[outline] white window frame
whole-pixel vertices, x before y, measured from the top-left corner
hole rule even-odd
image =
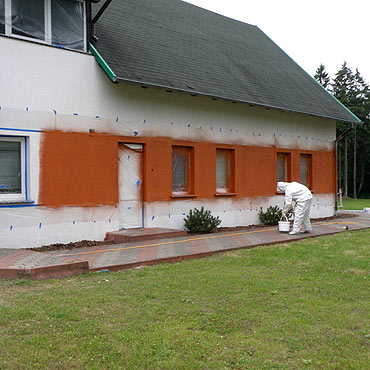
[[[4,4],[5,6],[5,35],[20,39],[39,43],[48,45],[52,45],[52,35],[51,12],[51,0],[44,0],[44,8],[45,38],[44,40],[23,36],[12,33],[11,16],[11,0],[5,0]],[[86,0],[75,0],[83,4],[83,15],[84,13],[83,26],[84,47],[83,51],[86,52],[86,30]],[[71,48],[63,47],[65,49],[78,51],[82,51],[80,50]]]
[[[21,164],[21,193],[17,194],[10,194],[12,193],[2,194],[0,192],[0,203],[26,201],[26,158],[25,141],[25,137],[10,137],[0,136],[0,141],[5,141],[20,142],[21,144],[20,148],[21,152],[20,154]]]

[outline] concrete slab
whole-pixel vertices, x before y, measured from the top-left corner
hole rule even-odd
[[[270,227],[202,235],[184,236],[147,241],[134,241],[112,245],[101,245],[89,248],[85,248],[47,252],[39,252],[27,250],[20,250],[0,249],[0,278],[12,278],[27,277],[35,279],[42,279],[69,276],[86,272],[106,270],[112,271],[148,265],[152,265],[164,262],[174,262],[194,258],[198,258],[226,251],[243,248],[252,248],[263,245],[268,245],[291,242],[303,239],[345,232],[349,230],[361,230],[370,228],[370,214],[362,213],[361,216],[351,218],[347,217],[313,223],[313,231],[309,234],[290,235],[278,232],[277,227]]]
[[[151,240],[184,236],[188,234],[185,230],[181,230],[162,228],[139,228],[133,229],[121,230],[113,232],[107,232],[105,239],[106,241],[111,240],[117,243],[125,243],[134,241]]]

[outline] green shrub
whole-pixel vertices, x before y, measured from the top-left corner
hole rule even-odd
[[[203,205],[200,210],[194,207],[194,210],[190,210],[188,215],[184,218],[185,226],[189,233],[209,233],[216,229],[221,222],[218,216],[216,217],[212,216],[210,210],[204,210]]]
[[[263,224],[268,225],[277,225],[282,216],[282,209],[281,209],[277,206],[273,207],[271,206],[267,208],[266,212],[264,212],[262,207],[260,208],[259,215],[260,220]],[[286,215],[289,218],[293,214],[290,210]]]

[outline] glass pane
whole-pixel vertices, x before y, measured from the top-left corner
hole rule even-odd
[[[52,38],[52,44],[68,48],[85,51],[84,32],[84,20],[85,16],[84,11],[84,5],[81,1],[71,0],[51,0],[51,16]]]
[[[16,194],[21,194],[21,142],[0,141],[0,194],[5,194],[9,193]]]
[[[287,181],[287,170],[288,154],[282,153],[278,153],[277,156],[277,181]]]
[[[0,32],[1,34],[5,34],[5,0],[0,0]]]
[[[300,182],[305,185],[308,186],[309,174],[309,155],[300,155]]]
[[[222,189],[227,189],[228,187],[228,156],[226,151],[224,150],[216,150],[216,187],[218,191]]]
[[[188,192],[189,188],[189,182],[188,178],[189,170],[189,148],[173,148],[172,163],[172,171],[173,187],[172,185],[173,192]]]
[[[31,1],[25,0],[12,0],[11,5],[11,10],[12,32],[14,34],[37,39],[45,40],[45,33],[44,0],[35,0]]]

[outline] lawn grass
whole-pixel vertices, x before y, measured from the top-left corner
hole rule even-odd
[[[343,209],[346,210],[362,210],[365,208],[370,208],[370,199],[360,199],[344,198],[343,201]],[[339,201],[338,204],[339,206]]]
[[[28,280],[0,281],[0,369],[257,369],[351,369],[369,369],[370,322],[369,255],[370,231],[357,231],[274,246],[228,252],[207,258],[111,273],[94,273],[66,279],[36,282]]]

